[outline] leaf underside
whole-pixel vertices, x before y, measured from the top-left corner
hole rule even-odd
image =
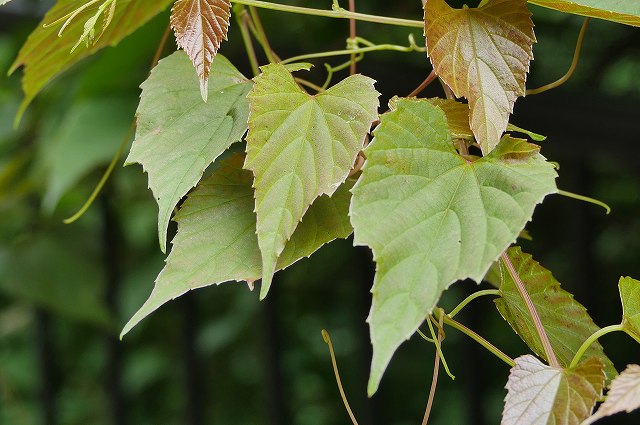
[[[610,389],[605,400],[596,413],[586,420],[580,425],[588,425],[601,418],[622,412],[630,412],[636,409],[640,408],[640,366],[633,364],[628,366],[618,377],[612,381]]]
[[[442,292],[456,280],[471,278],[479,282],[494,261],[513,242],[532,215],[535,206],[548,194],[556,192],[554,168],[538,152],[537,146],[507,136],[491,154],[474,162],[466,161],[454,150],[444,112],[426,100],[410,99],[395,99],[390,102],[391,111],[382,116],[373,141],[365,150],[367,159],[361,177],[354,188],[350,212],[355,231],[355,244],[372,247],[377,268],[373,289],[373,305],[368,319],[374,351],[368,392],[373,394],[391,357],[400,344],[411,336],[436,304]]]
[[[563,12],[603,19],[633,26],[640,26],[640,2],[632,0],[529,0],[530,3]]]
[[[622,323],[626,329],[640,337],[640,281],[634,279],[630,277],[622,277],[619,282],[619,288],[623,311],[623,316]]]
[[[184,52],[176,52],[161,61],[142,85],[142,94],[137,113],[138,118],[136,136],[126,163],[140,163],[149,176],[149,185],[159,206],[158,229],[160,245],[164,253],[166,246],[166,233],[173,210],[182,197],[197,184],[206,168],[233,143],[240,140],[246,131],[249,110],[246,96],[252,85],[224,56],[218,55],[213,64],[213,72],[209,87],[211,102],[205,103],[201,101],[197,78],[192,69],[191,63]]]
[[[173,6],[170,21],[172,27],[175,33],[177,45],[185,51],[193,63],[200,81],[202,99],[206,102],[208,97],[208,80],[212,63],[223,40],[226,40],[231,12],[231,5],[230,0],[177,0]]]
[[[533,259],[531,255],[522,252],[520,246],[508,249],[508,255],[525,286],[536,308],[558,360],[563,367],[567,367],[584,341],[599,329],[588,314],[584,306],[575,300],[572,294],[562,289],[559,283],[550,272]],[[534,324],[513,279],[503,265],[500,263],[494,266],[496,273],[500,276],[502,297],[495,300],[496,306],[503,317],[528,346],[539,356],[547,359]],[[585,353],[585,357],[598,357],[603,363],[609,380],[617,375],[617,371],[599,343],[595,341]]]
[[[428,0],[425,5],[425,34],[428,55],[439,77],[449,86],[458,97],[464,96],[469,100],[471,128],[485,155],[495,148],[507,126],[516,98],[525,94],[525,83],[530,61],[533,57],[532,46],[535,41],[533,26],[525,0],[491,0],[479,8],[452,9],[444,0]]]
[[[178,231],[172,243],[173,248],[166,261],[166,265],[157,278],[152,294],[142,307],[130,320],[122,331],[123,336],[138,323],[162,305],[190,290],[229,281],[242,281],[253,282],[261,277],[261,258],[256,235],[256,222],[251,172],[242,169],[243,155],[234,155],[220,163],[210,176],[198,184],[197,188],[189,195],[175,218],[178,223]],[[352,233],[348,215],[351,182],[346,182],[330,197],[320,196],[309,209],[279,258],[276,269],[280,270],[305,257],[309,256],[324,244],[338,238],[345,238]]]
[[[364,144],[365,138],[377,114],[379,93],[373,88],[374,80],[361,75],[352,75],[321,94],[310,96],[299,87],[290,73],[282,64],[273,64],[262,67],[262,75],[255,78],[255,84],[248,97],[250,105],[249,130],[247,138],[247,155],[245,167],[253,172],[255,177],[254,184],[256,195],[255,208],[257,215],[257,236],[262,255],[263,275],[261,299],[267,294],[278,258],[310,204],[319,196],[324,194],[331,195],[346,178]]]

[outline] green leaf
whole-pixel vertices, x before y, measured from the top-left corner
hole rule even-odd
[[[246,281],[251,283],[261,277],[261,258],[256,235],[256,220],[251,173],[242,169],[243,156],[235,155],[221,163],[211,176],[201,182],[189,196],[175,218],[178,223],[178,231],[173,243],[173,248],[166,261],[166,266],[159,275],[151,296],[126,325],[122,332],[123,336],[145,317],[165,303],[190,290],[228,281]],[[318,198],[309,209],[280,256],[276,269],[283,269],[304,257],[308,257],[324,244],[338,238],[346,238],[352,231],[348,216],[350,197],[349,189],[351,184],[341,185],[331,198],[324,196]]]
[[[640,26],[640,2],[633,0],[528,0],[530,3],[564,12],[608,20],[634,26]]]
[[[565,367],[569,366],[575,354],[584,342],[599,329],[582,305],[574,299],[572,294],[562,289],[559,283],[550,272],[533,259],[531,255],[522,252],[520,246],[508,249],[508,254],[519,276],[524,283],[539,315],[560,364]],[[500,277],[502,297],[494,301],[501,314],[528,346],[539,356],[546,359],[544,350],[527,308],[512,278],[502,263],[498,263],[494,268]],[[585,353],[585,357],[597,357],[603,362],[608,378],[612,379],[617,373],[611,361],[605,354],[601,345],[596,341]]]
[[[623,316],[622,323],[625,328],[639,337],[640,337],[640,281],[634,279],[630,277],[622,277],[619,282],[619,288],[623,309]]]
[[[286,68],[278,63],[262,67],[262,75],[255,78],[255,85],[249,95],[250,108],[249,131],[247,138],[247,155],[245,168],[252,170],[255,177],[254,186],[256,190],[257,235],[262,257],[263,276],[261,290],[261,298],[266,297],[275,269],[277,259],[309,206],[321,194],[331,195],[347,177],[363,145],[372,123],[377,118],[378,98],[379,94],[374,88],[374,80],[361,75],[350,76],[325,92],[312,96],[303,91]]]
[[[628,413],[636,409],[640,408],[640,365],[631,364],[617,377],[613,380],[605,400],[596,413],[580,424],[583,425],[588,425],[601,418],[625,411]]]
[[[122,0],[118,1],[111,23],[98,40],[87,48],[80,48],[71,52],[72,48],[84,32],[85,21],[91,17],[94,12],[93,8],[87,8],[76,17],[66,28],[61,37],[58,38],[59,26],[42,26],[59,20],[84,5],[87,0],[58,0],[31,34],[19,53],[9,72],[14,72],[19,66],[24,66],[23,89],[25,96],[18,115],[18,119],[26,108],[45,85],[55,77],[82,59],[96,52],[106,46],[114,45],[140,27],[171,4],[173,0]]]
[[[516,98],[525,94],[525,83],[530,61],[533,57],[532,46],[535,41],[533,26],[525,0],[490,0],[478,8],[453,9],[443,0],[428,0],[425,5],[425,32],[429,57],[438,75],[453,91],[457,97],[465,96],[469,101],[470,113],[470,125],[485,155],[497,145],[507,126]]]
[[[223,55],[218,55],[212,65],[212,77],[209,82],[209,103],[203,103],[200,95],[198,78],[193,71],[190,60],[184,52],[177,52],[159,62],[147,81],[142,84],[142,94],[137,113],[138,117],[137,135],[126,163],[140,162],[149,176],[149,185],[159,206],[158,229],[160,245],[164,253],[166,246],[166,233],[171,214],[179,201],[200,179],[205,169],[233,143],[240,140],[246,131],[249,110],[246,96],[252,85]]]
[[[443,110],[446,116],[448,125],[449,131],[453,139],[458,139],[473,140],[474,136],[469,124],[469,109],[467,105],[461,102],[449,99],[437,98],[429,98],[428,101]]]
[[[526,355],[516,359],[516,364],[511,370],[506,388],[508,392],[505,401],[501,425],[576,425],[589,416],[598,398],[602,393],[605,377],[603,370],[603,365],[598,358],[591,358],[572,369],[558,369],[545,365],[532,355]]]
[[[462,158],[454,149],[444,113],[427,100],[401,99],[390,102],[392,110],[382,116],[373,141],[365,151],[367,159],[361,177],[353,190],[351,214],[356,244],[371,246],[378,266],[373,288],[373,304],[369,318],[374,354],[368,392],[374,394],[385,369],[397,347],[414,333],[435,305],[442,292],[454,281],[470,277],[479,282],[496,259],[516,238],[532,214],[535,206],[548,194],[556,192],[554,168],[538,153],[539,147],[507,136],[491,154],[474,162]]]
[[[0,0],[0,6],[7,4],[10,1],[12,0]]]

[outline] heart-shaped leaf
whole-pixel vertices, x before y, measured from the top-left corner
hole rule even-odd
[[[634,26],[640,26],[640,2],[633,0],[620,0],[616,1],[612,0],[529,0],[530,3],[564,12],[599,18]]]
[[[208,81],[211,65],[223,40],[227,40],[227,34],[231,12],[231,5],[230,0],[177,0],[173,7],[170,22],[175,33],[177,45],[185,51],[195,67],[200,80],[201,96],[206,103],[208,94]]]
[[[233,143],[240,140],[247,129],[248,109],[247,94],[252,85],[223,55],[218,55],[213,63],[213,75],[209,84],[209,95],[212,101],[207,103],[201,102],[197,79],[189,60],[184,52],[177,52],[159,62],[147,81],[142,84],[142,94],[137,113],[138,119],[137,133],[126,163],[140,163],[149,176],[149,185],[159,205],[158,227],[160,246],[164,253],[166,246],[166,232],[171,215],[178,202],[200,179],[205,169]]]
[[[630,277],[622,277],[619,282],[619,288],[623,310],[623,315],[622,324],[626,329],[640,337],[640,281],[634,279]]]
[[[374,88],[374,80],[361,75],[352,75],[324,92],[311,97],[301,89],[285,66],[278,64],[263,66],[261,75],[255,78],[255,86],[248,95],[250,106],[249,131],[247,138],[247,155],[245,168],[252,170],[255,177],[257,225],[258,241],[262,255],[263,273],[261,299],[267,294],[278,257],[309,206],[321,194],[331,195],[347,177],[363,145],[372,123],[377,118],[378,98],[379,94]]]
[[[374,394],[385,369],[397,347],[412,335],[430,312],[445,289],[456,280],[470,278],[479,282],[491,265],[517,236],[532,215],[535,206],[548,194],[556,192],[554,168],[538,152],[540,147],[506,136],[492,153],[474,162],[464,159],[454,149],[444,113],[427,100],[401,99],[390,102],[391,111],[382,116],[373,141],[365,150],[367,159],[361,177],[353,190],[351,216],[355,231],[355,244],[371,246],[378,266],[373,288],[373,303],[369,318],[374,353],[368,392]]]
[[[453,9],[443,0],[428,0],[425,5],[425,31],[428,55],[438,75],[453,91],[457,97],[465,96],[469,101],[471,127],[485,155],[496,146],[507,126],[516,98],[525,94],[525,82],[530,62],[533,58],[532,46],[535,41],[533,26],[525,0],[490,0],[478,8]]]
[[[640,366],[633,364],[628,366],[621,374],[612,381],[610,389],[605,400],[596,413],[580,424],[582,425],[588,425],[601,418],[625,411],[628,413],[636,409],[640,408]]]
[[[223,161],[209,177],[201,182],[187,198],[175,219],[178,223],[178,231],[173,243],[173,248],[149,298],[123,329],[122,336],[143,319],[165,303],[191,290],[228,281],[242,281],[253,282],[261,277],[261,258],[256,235],[256,216],[253,211],[254,205],[251,173],[242,169],[243,156],[235,155]],[[324,196],[318,198],[309,209],[280,256],[276,267],[279,271],[302,258],[309,256],[324,244],[338,238],[346,238],[352,231],[348,216],[351,184],[345,184],[338,189],[331,198]]]
[[[576,425],[589,416],[598,398],[602,393],[605,377],[603,371],[603,365],[598,358],[590,358],[573,369],[558,369],[545,365],[532,355],[526,355],[516,359],[516,364],[511,370],[506,388],[508,393],[505,399],[505,403],[501,425],[544,425],[548,424],[565,425]]]

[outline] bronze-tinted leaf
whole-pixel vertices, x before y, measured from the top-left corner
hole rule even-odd
[[[177,0],[173,7],[170,22],[175,33],[177,45],[185,50],[195,67],[200,80],[200,88],[203,101],[207,100],[209,74],[213,60],[223,40],[227,40],[231,5],[230,0]]]

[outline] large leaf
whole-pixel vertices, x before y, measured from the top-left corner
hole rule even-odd
[[[572,369],[559,369],[547,366],[531,355],[526,355],[516,359],[516,364],[512,369],[506,386],[508,393],[505,399],[505,403],[501,425],[576,425],[589,416],[604,387],[604,380],[603,365],[598,358],[591,358]]]
[[[372,123],[377,117],[378,93],[374,88],[374,80],[361,75],[350,76],[325,92],[310,97],[298,86],[293,77],[283,65],[272,64],[262,67],[262,74],[255,78],[255,85],[249,95],[250,107],[249,132],[247,138],[247,155],[245,167],[253,171],[255,177],[257,226],[258,241],[262,255],[263,274],[261,292],[261,299],[267,294],[278,257],[307,209],[316,198],[323,194],[331,195],[347,177],[364,142]]]
[[[195,67],[200,80],[201,96],[206,103],[208,95],[208,80],[211,66],[222,41],[227,39],[231,5],[229,0],[177,0],[173,7],[170,22],[175,32],[177,45],[185,50]]]
[[[23,89],[25,96],[19,116],[42,88],[53,78],[83,58],[92,54],[104,47],[110,45],[114,45],[166,8],[173,0],[119,0],[110,24],[99,39],[87,48],[79,48],[71,52],[71,50],[83,33],[85,21],[93,15],[95,9],[89,8],[78,14],[75,18],[66,28],[62,37],[58,37],[59,26],[42,27],[43,25],[51,23],[71,13],[85,4],[87,0],[58,0],[55,6],[47,12],[42,21],[32,33],[20,51],[18,56],[11,68],[11,73],[24,64]]]
[[[371,246],[378,266],[373,289],[373,303],[369,319],[374,353],[368,393],[375,392],[384,370],[398,346],[412,335],[437,302],[443,290],[456,280],[470,278],[479,282],[494,261],[513,242],[532,215],[535,206],[548,194],[556,192],[554,168],[538,152],[539,148],[522,140],[506,137],[491,154],[474,162],[464,159],[454,150],[444,112],[426,100],[401,99],[390,102],[391,111],[382,116],[373,141],[365,151],[367,159],[361,178],[353,189],[351,216],[355,231],[355,244]]]
[[[167,227],[173,210],[182,197],[199,181],[205,169],[233,143],[240,140],[246,131],[249,110],[246,96],[252,85],[223,55],[218,55],[213,64],[213,73],[209,85],[209,95],[212,102],[205,103],[201,100],[198,88],[198,78],[194,73],[189,59],[184,52],[177,52],[159,62],[147,81],[142,84],[142,94],[137,113],[138,117],[137,135],[126,163],[139,162],[149,175],[149,184],[159,205],[158,228],[161,249],[165,251]]]
[[[452,9],[444,0],[428,0],[425,5],[425,32],[429,57],[438,75],[453,91],[457,97],[465,96],[469,101],[471,127],[485,155],[496,146],[507,126],[516,98],[524,95],[526,77],[532,57],[532,46],[535,41],[533,26],[525,0],[490,0],[479,8]]]
[[[572,294],[562,289],[559,283],[550,272],[533,259],[531,255],[522,252],[520,246],[508,249],[508,255],[534,304],[560,364],[565,367],[569,366],[575,354],[584,342],[599,329],[588,314],[584,306],[575,300]],[[495,266],[500,277],[502,297],[495,300],[497,307],[501,314],[528,346],[538,355],[545,359],[545,353],[527,307],[506,267],[501,262]],[[612,379],[617,373],[615,368],[599,343],[595,341],[585,353],[586,357],[597,357],[603,362],[608,378]]]
[[[640,2],[633,0],[528,0],[530,3],[564,12],[604,19],[634,26],[640,26]]]
[[[261,277],[261,258],[256,235],[256,216],[253,211],[254,203],[251,173],[241,169],[243,158],[237,155],[225,161],[189,195],[176,217],[179,226],[172,250],[166,261],[166,265],[156,280],[156,284],[150,297],[124,328],[122,335],[163,304],[193,289],[230,281],[244,281],[253,282]],[[334,239],[347,237],[352,231],[348,216],[348,209],[350,197],[349,185],[342,185],[331,198],[324,196],[317,199],[309,209],[280,257],[276,269],[282,269],[304,257],[308,257],[322,245]]]
[[[630,412],[636,409],[640,408],[640,366],[633,364],[628,366],[618,377],[612,381],[610,389],[605,400],[596,413],[583,422],[581,425],[588,425],[601,418],[625,411]]]
[[[619,282],[619,288],[623,310],[623,315],[622,324],[626,329],[640,337],[640,281],[634,279],[630,277],[622,277]]]

